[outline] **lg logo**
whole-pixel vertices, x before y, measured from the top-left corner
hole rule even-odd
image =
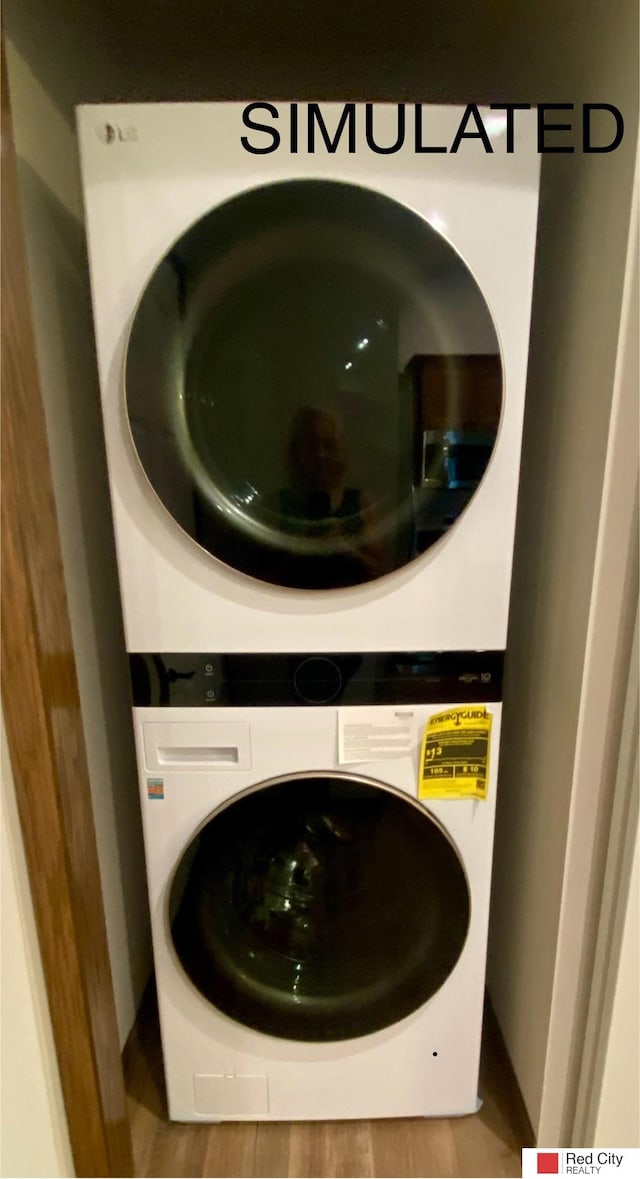
[[[97,136],[103,144],[110,145],[117,141],[122,142],[136,142],[138,139],[137,129],[133,126],[121,127],[106,123],[96,128]]]

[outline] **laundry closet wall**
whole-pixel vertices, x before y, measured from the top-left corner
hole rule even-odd
[[[616,763],[580,760],[581,716],[591,676],[609,674],[591,662],[590,622],[615,370],[637,138],[637,15],[631,2],[612,3],[563,3],[560,17],[546,4],[518,14],[509,40],[511,60],[520,62],[520,82],[530,96],[574,103],[608,101],[626,113],[625,143],[613,155],[554,155],[543,162],[528,385],[509,632],[500,800],[498,807],[488,968],[488,985],[533,1124],[547,1142],[561,1142],[570,1131],[572,1091],[581,1062],[580,1023],[590,984],[588,904],[596,904]],[[618,662],[614,676],[622,692],[602,699],[602,743],[615,749],[619,738],[633,621],[611,617],[609,642]],[[582,863],[582,879],[568,859],[569,822],[593,817],[597,830],[593,847],[587,834],[570,853]],[[583,951],[582,992],[572,994],[558,936],[564,917],[577,973]],[[588,874],[594,894],[581,910],[579,890],[589,891]],[[630,551],[628,577],[638,577]],[[612,526],[630,528],[623,514]],[[612,579],[622,575],[614,566],[607,573]]]
[[[5,31],[19,182],[37,351],[87,751],[110,956],[120,1036],[124,1044],[151,966],[151,953],[127,667],[122,629],[94,346],[73,105],[78,94],[98,85],[113,85],[113,73],[100,31],[100,13],[77,5],[59,6],[23,0],[8,7]]]
[[[150,962],[125,670],[89,314],[73,124],[73,104],[87,101],[274,98],[449,101],[614,102],[627,116],[626,144],[612,156],[547,156],[543,164],[538,262],[510,641],[510,676],[498,827],[489,978],[491,992],[534,1126],[538,1127],[548,1075],[549,1035],[576,741],[626,251],[635,135],[635,0],[548,0],[526,9],[505,1],[480,5],[437,0],[426,7],[409,0],[344,5],[333,0],[300,9],[297,0],[281,0],[266,11],[250,0],[186,0],[179,6],[126,0],[80,5],[77,0],[5,0],[5,21],[17,148],[22,160],[22,196],[41,371],[87,742],[118,1017],[124,1039]]]
[[[73,1167],[69,1135],[37,935],[3,716],[0,731],[0,770],[2,797],[1,870],[0,1020],[2,1026],[1,1053],[0,1118],[2,1172],[6,1175],[69,1176]]]

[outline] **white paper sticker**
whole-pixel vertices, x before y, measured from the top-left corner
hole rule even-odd
[[[413,711],[393,708],[386,709],[376,706],[371,708],[363,707],[354,707],[338,710],[338,760],[340,765],[402,757],[413,753],[416,740],[416,725]]]

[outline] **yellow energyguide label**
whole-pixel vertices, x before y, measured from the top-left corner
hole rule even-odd
[[[421,751],[418,798],[469,798],[486,799],[488,783],[490,740],[492,717],[483,704],[470,704],[446,710],[431,717],[425,728]]]

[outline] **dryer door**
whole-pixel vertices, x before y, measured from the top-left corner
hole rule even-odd
[[[333,1041],[361,1036],[391,1025],[420,1007],[443,985],[462,953],[469,925],[470,897],[459,854],[439,825],[418,803],[399,792],[354,776],[338,775],[281,779],[246,793],[212,815],[180,860],[170,892],[170,919],[175,950],[185,972],[207,1001],[237,1021],[270,1035],[305,1041]]]
[[[210,211],[174,244],[151,277],[134,316],[126,359],[126,402],[133,443],[152,488],[180,526],[209,553],[241,572],[275,585],[324,590],[367,582],[411,562],[444,535],[466,507],[488,464],[497,433],[502,402],[502,374],[497,336],[484,297],[465,263],[441,234],[407,207],[370,190],[332,181],[291,181],[251,190]]]

